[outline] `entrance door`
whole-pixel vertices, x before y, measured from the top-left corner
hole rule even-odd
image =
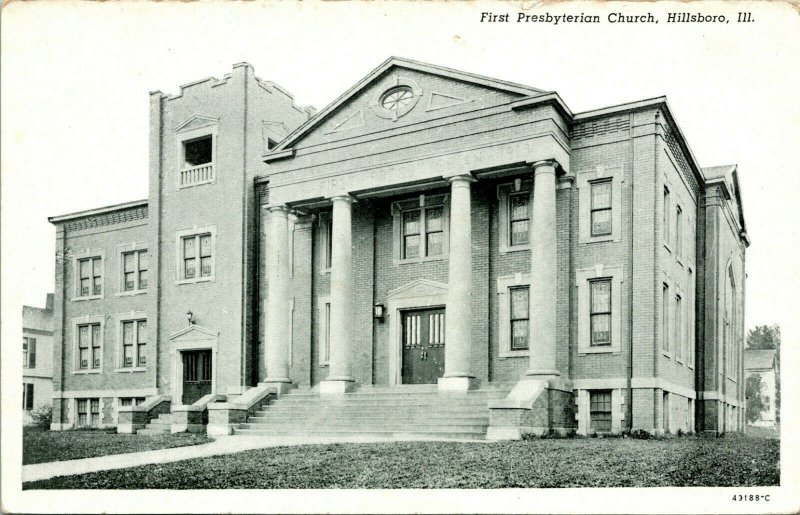
[[[187,405],[192,404],[204,396],[211,393],[212,383],[212,356],[210,350],[193,351],[183,352],[183,387],[182,404]]]
[[[442,307],[437,309],[431,309],[407,311],[402,313],[403,354],[402,371],[402,384],[427,384],[436,383],[438,378],[442,377],[444,373],[445,317],[445,311]]]

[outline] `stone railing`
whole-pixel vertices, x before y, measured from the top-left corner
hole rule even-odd
[[[225,402],[214,402],[208,404],[208,416],[207,435],[211,436],[230,435],[235,427],[246,422],[249,416],[276,397],[279,391],[274,386],[261,383],[257,386],[248,390],[233,401]]]
[[[137,406],[123,406],[118,408],[118,417],[117,432],[132,434],[143,428],[153,419],[157,417],[161,414],[166,414],[170,413],[171,399],[170,395],[155,395],[146,399],[145,402]]]
[[[214,165],[210,163],[181,170],[179,178],[179,186],[183,187],[212,182],[214,179]]]
[[[213,394],[208,394],[203,397],[191,405],[178,405],[172,406],[172,412],[171,433],[189,432],[196,433],[204,432],[205,428],[208,423],[208,404],[216,402],[223,401],[227,398],[223,395]]]

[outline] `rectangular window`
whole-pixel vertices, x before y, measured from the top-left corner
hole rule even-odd
[[[78,369],[85,370],[99,369],[101,364],[101,328],[100,324],[85,324],[77,326],[78,336]]]
[[[682,257],[682,246],[683,242],[682,229],[682,210],[680,206],[676,206],[675,232],[675,251],[678,258]]]
[[[126,252],[122,254],[123,268],[123,291],[132,291],[143,290],[147,288],[147,274],[148,262],[146,249],[136,251]]]
[[[212,162],[212,151],[213,147],[212,140],[212,136],[210,135],[195,139],[183,142],[184,154],[184,168],[190,168],[205,165]]]
[[[328,362],[330,358],[330,344],[331,322],[331,304],[326,302],[325,307],[325,315],[324,338],[323,340],[324,344],[323,354],[324,358],[324,362]]]
[[[511,351],[528,350],[529,346],[529,287],[525,286],[523,287],[515,287],[509,288],[510,300],[510,311],[511,315],[510,319]]]
[[[99,399],[90,399],[90,408],[91,412],[90,413],[91,417],[90,424],[91,427],[99,427],[100,423]]]
[[[425,211],[426,239],[426,256],[437,256],[443,254],[443,208],[439,207],[437,208],[430,208]]]
[[[509,194],[508,200],[509,218],[509,240],[511,246],[526,245],[530,243],[530,193],[528,192]]]
[[[124,407],[129,406],[138,406],[145,402],[145,397],[135,397],[137,398],[129,397],[119,398],[120,402],[120,406]]]
[[[78,260],[79,278],[77,297],[85,297],[102,294],[102,259],[99,257],[92,257]]]
[[[694,295],[695,291],[693,275],[693,271],[689,268],[688,273],[688,283],[690,290],[690,297],[689,295],[687,310],[688,308],[687,319],[688,326],[687,330],[688,350],[687,362],[690,366],[694,366],[695,340],[695,330]]]
[[[34,384],[28,383],[23,383],[23,410],[29,411],[33,409],[34,405]]]
[[[590,320],[591,346],[611,346],[611,279],[590,280]]]
[[[326,232],[325,259],[325,268],[330,269],[332,265],[332,253],[333,227],[332,220],[328,219],[325,228]]]
[[[680,295],[676,295],[675,312],[675,339],[674,339],[676,347],[677,358],[683,360],[684,346],[682,326],[682,299]]]
[[[36,338],[23,337],[23,368],[36,368]]]
[[[77,422],[78,427],[84,427],[88,425],[88,399],[77,399],[77,415],[78,413]]]
[[[591,236],[600,236],[612,234],[612,218],[611,214],[612,204],[612,183],[609,179],[603,181],[590,183],[591,187]]]
[[[670,198],[670,193],[669,189],[665,185],[663,196],[663,242],[669,244],[670,240],[670,218],[669,214]]]
[[[420,257],[421,246],[420,243],[420,219],[421,211],[409,211],[403,213],[403,258],[413,258]]]
[[[670,347],[669,343],[669,301],[670,303],[669,286],[664,282],[662,289],[662,348],[665,352],[669,352]]]
[[[590,391],[590,428],[596,432],[610,432],[612,428],[612,416],[611,418],[612,406],[611,399],[612,395],[610,390],[602,390],[598,391]]]
[[[182,238],[182,279],[191,279],[207,277],[211,277],[213,270],[213,260],[211,240],[211,234],[206,233],[197,235],[187,236]]]
[[[123,350],[122,354],[123,358],[121,364],[123,368],[142,367],[146,366],[146,342],[147,338],[146,331],[146,321],[142,320],[122,321],[122,346]]]

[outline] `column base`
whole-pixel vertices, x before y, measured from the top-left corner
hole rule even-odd
[[[478,386],[474,377],[444,377],[438,379],[438,392],[465,392],[469,390],[474,389]]]
[[[355,386],[355,381],[351,378],[331,378],[320,382],[320,395],[341,395],[349,392],[353,390]]]
[[[281,395],[287,392],[295,386],[292,383],[291,379],[285,378],[279,378],[275,379],[267,379],[258,384],[271,388],[275,388],[277,394]]]

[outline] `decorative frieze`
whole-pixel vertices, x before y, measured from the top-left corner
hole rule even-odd
[[[627,131],[630,129],[629,124],[629,119],[626,115],[621,117],[605,118],[600,120],[579,124],[574,127],[572,131],[572,139],[574,140],[602,135],[623,131]]]
[[[64,224],[67,231],[81,231],[104,226],[124,223],[133,221],[146,219],[148,216],[148,208],[145,206],[135,208],[122,211],[109,212],[68,221]]]

